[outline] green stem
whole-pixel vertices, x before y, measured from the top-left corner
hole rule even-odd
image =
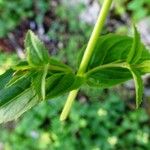
[[[77,75],[82,75],[84,74],[86,70],[91,57],[94,50],[94,48],[102,30],[106,19],[112,2],[112,0],[105,0],[100,13],[96,23],[94,29],[92,33],[86,49],[82,59],[81,63],[79,67],[79,69],[77,73]],[[77,94],[79,89],[71,91],[69,95],[65,105],[61,114],[60,119],[62,121],[66,119],[71,108],[73,102]]]

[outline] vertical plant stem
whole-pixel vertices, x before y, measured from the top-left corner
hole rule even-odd
[[[94,50],[94,48],[96,44],[97,40],[99,37],[103,27],[108,14],[110,8],[112,3],[112,0],[105,0],[100,13],[96,23],[94,29],[92,33],[86,49],[83,56],[81,63],[79,67],[79,69],[77,73],[77,75],[82,75],[84,74],[86,70],[91,57]],[[75,90],[74,90],[70,92],[68,98],[61,114],[60,119],[62,121],[66,119],[71,108],[73,102],[77,94],[79,89]]]

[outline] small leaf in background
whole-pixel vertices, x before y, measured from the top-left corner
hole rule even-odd
[[[49,56],[48,51],[45,47],[44,45],[39,39],[32,31],[28,31],[26,35],[25,42],[25,47],[27,54],[27,59],[30,65],[35,66],[41,66],[45,64],[48,64],[49,60]]]
[[[46,78],[48,70],[48,66],[49,67],[48,65],[44,66],[43,71],[42,69],[39,73],[39,70],[35,76],[33,76],[32,81],[32,85],[39,97],[39,99],[45,100],[45,93],[46,89],[46,85],[45,81],[46,83]]]
[[[87,80],[87,84],[90,86],[100,87],[102,88],[106,88],[111,87],[126,81],[132,78],[132,76],[130,72],[129,73],[128,69],[119,67],[110,67],[104,68],[103,66],[101,67],[100,67],[96,69],[92,69],[91,71],[87,72],[86,76]]]
[[[4,88],[9,81],[10,81],[13,76],[14,71],[12,69],[8,69],[10,70],[7,70],[4,74],[0,75],[0,90]]]
[[[144,88],[142,79],[140,73],[136,70],[134,68],[130,67],[130,70],[132,74],[134,81],[135,85],[136,97],[136,108],[138,108],[142,101],[143,92]]]
[[[141,57],[143,48],[140,40],[140,35],[137,30],[135,26],[134,27],[134,37],[131,49],[130,49],[127,60],[128,63],[136,63]]]

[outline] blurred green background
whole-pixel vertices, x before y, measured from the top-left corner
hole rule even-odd
[[[69,117],[66,122],[59,122],[59,116],[67,96],[67,94],[61,97],[40,103],[40,104],[24,114],[22,117],[15,121],[0,125],[0,150],[149,150],[150,148],[150,90],[150,77],[148,75],[144,77],[145,89],[142,107],[137,110],[134,109],[134,102],[135,96],[133,83],[129,82],[110,89],[99,89],[83,87],[79,93]],[[77,69],[77,62],[78,54],[83,45],[87,43],[97,16],[102,4],[103,0],[45,0],[0,0],[0,75],[10,66],[14,64],[20,59],[25,58],[23,42],[25,34],[29,28],[34,31],[46,45],[52,57],[58,59],[76,69]],[[132,23],[135,22],[141,34],[143,42],[150,47],[150,0],[114,0],[114,3],[102,34],[105,34],[109,32],[116,32],[119,34],[132,34]]]

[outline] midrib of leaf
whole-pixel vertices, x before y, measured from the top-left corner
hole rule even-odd
[[[122,72],[122,70],[118,71],[120,70],[114,70],[117,69],[122,69],[118,67],[114,67],[113,69],[111,68],[104,68],[101,70],[100,68],[100,72],[94,72],[94,76],[98,75],[97,76],[98,78],[100,73],[100,77],[101,76],[103,80],[108,77],[109,77],[108,80],[111,79],[118,80],[128,78],[129,73],[128,75],[129,72]],[[118,79],[118,75],[119,73],[119,77]],[[107,69],[109,70],[104,70]],[[125,67],[124,69],[126,69]],[[128,71],[127,69],[126,71]],[[107,75],[106,73],[107,71]]]
[[[16,83],[17,82],[23,78],[25,78],[27,76],[27,74],[25,73],[21,75],[18,75],[18,77],[15,78],[15,74],[14,77],[6,84],[6,87],[9,87]],[[17,72],[15,72],[16,74]],[[28,74],[28,75],[30,75]]]
[[[44,67],[44,71],[42,76],[41,87],[42,99],[45,100],[45,94],[46,89],[46,85],[45,81],[46,83],[46,78],[48,70],[49,65],[45,65]]]
[[[36,45],[33,38],[32,37],[30,38],[33,46],[35,50],[41,61],[43,61],[42,55],[40,53],[37,46]],[[33,34],[32,32],[31,34]]]
[[[6,85],[11,79],[14,73],[15,72],[11,69],[10,69],[8,70],[4,73],[5,74],[0,75],[0,90],[4,88]]]
[[[113,63],[112,61],[112,63],[101,65],[92,69],[85,74],[85,76],[87,76],[93,72],[99,70],[107,68],[116,68],[117,67],[126,68],[127,63],[126,62],[120,63]]]

